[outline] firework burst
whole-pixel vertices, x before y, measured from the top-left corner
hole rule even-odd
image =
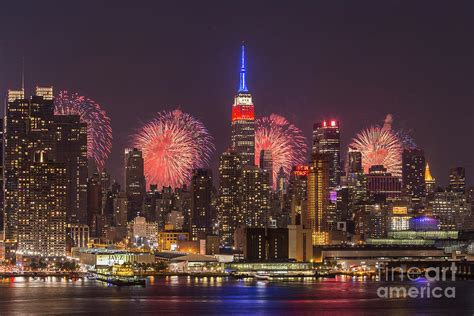
[[[352,144],[349,146],[361,152],[364,172],[368,173],[369,168],[374,165],[383,165],[392,175],[401,176],[401,155],[403,148],[402,143],[396,133],[391,130],[392,119],[390,114],[386,119],[383,127],[373,126],[362,131],[354,138]]]
[[[81,122],[86,123],[87,125],[87,154],[88,158],[94,161],[98,169],[102,170],[108,157],[110,154],[112,146],[112,136],[111,121],[110,119],[100,105],[87,97],[81,96],[76,93],[69,94],[67,91],[61,91],[54,101],[54,110],[56,115],[79,115]]]
[[[255,164],[259,164],[261,150],[270,150],[272,155],[273,170],[272,171],[274,188],[276,185],[276,179],[278,171],[282,168],[285,174],[289,174],[293,166],[304,163],[307,149],[306,140],[301,130],[289,122],[282,116],[275,114],[271,114],[270,116],[261,118],[256,120],[255,135]]]
[[[144,125],[133,137],[133,143],[134,147],[141,149],[143,154],[145,174],[148,184],[158,184],[158,187],[169,186],[174,188],[179,187],[189,182],[191,178],[193,169],[204,167],[208,162],[211,154],[214,149],[212,138],[203,124],[203,123],[189,115],[178,110],[170,112],[159,112],[155,118]]]

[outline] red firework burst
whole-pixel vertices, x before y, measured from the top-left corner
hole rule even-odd
[[[268,117],[264,117],[256,120],[255,135],[255,164],[259,164],[261,150],[270,150],[272,155],[273,171],[272,170],[274,188],[276,185],[276,179],[278,171],[282,168],[285,174],[289,174],[293,166],[304,163],[307,149],[306,140],[301,130],[289,122],[282,116],[276,114],[272,114]]]
[[[143,126],[133,137],[133,146],[142,149],[144,160],[144,166],[146,179],[149,184],[156,184],[160,187],[167,186],[174,188],[179,187],[189,182],[194,168],[201,168],[207,165],[211,154],[214,149],[212,138],[205,127],[202,122],[179,110],[170,112],[159,112],[155,118]]]
[[[374,165],[383,165],[393,176],[401,176],[401,155],[403,147],[397,135],[389,128],[383,127],[373,126],[362,131],[354,138],[352,144],[349,146],[361,152],[363,168],[365,173],[368,173],[369,168]]]

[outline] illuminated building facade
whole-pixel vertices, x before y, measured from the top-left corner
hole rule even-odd
[[[312,230],[312,239],[313,245],[327,244],[329,241],[329,236],[331,216],[329,212],[328,206],[330,202],[329,197],[329,175],[331,155],[318,154],[313,157],[313,162],[308,174],[307,197],[307,204],[309,223]]]
[[[255,164],[255,126],[254,107],[251,94],[248,91],[246,83],[245,47],[242,45],[240,77],[238,93],[235,97],[232,109],[231,145],[234,150],[241,155],[242,163],[243,166],[250,166]]]
[[[288,199],[290,204],[291,212],[291,223],[294,225],[303,225],[308,226],[307,190],[308,180],[308,175],[310,171],[310,167],[307,165],[299,165],[293,167],[290,175],[288,189]]]
[[[465,191],[466,186],[465,181],[465,168],[461,167],[450,168],[449,179],[449,189],[454,192],[460,192],[464,193]]]
[[[220,235],[222,239],[222,244],[232,246],[234,232],[238,224],[244,222],[244,215],[241,210],[240,206],[241,192],[241,183],[242,169],[241,156],[234,150],[230,149],[223,153],[220,158],[219,166],[218,218]]]
[[[60,163],[50,162],[44,152],[37,152],[33,162],[29,163],[19,172],[18,181],[18,194],[17,229],[18,243],[17,254],[28,255],[37,255],[45,257],[61,257],[66,255],[66,196],[67,178],[65,165]]]
[[[425,186],[426,194],[432,194],[435,192],[436,186],[436,181],[435,179],[432,175],[430,171],[429,165],[430,164],[426,163],[425,172],[425,179],[424,177],[425,182]]]
[[[440,230],[457,230],[462,229],[464,221],[468,217],[471,210],[471,205],[467,201],[466,197],[463,192],[449,191],[440,191],[434,193],[434,199],[432,203],[432,208],[433,216],[440,220]]]
[[[125,191],[129,201],[128,220],[131,220],[143,212],[143,205],[146,189],[146,183],[144,173],[144,162],[142,152],[136,148],[125,149],[125,159],[124,163],[125,171]]]
[[[387,169],[380,165],[375,165],[369,168],[369,174],[367,175],[367,179],[369,195],[374,198],[378,196],[383,196],[389,201],[395,201],[400,199],[401,195],[401,190],[402,186],[400,177],[393,176],[387,172]]]
[[[244,217],[243,223],[248,227],[265,227],[267,224],[268,215],[270,210],[270,195],[271,189],[268,184],[269,173],[266,171],[261,169],[256,166],[247,166],[242,169],[241,211]]]
[[[315,124],[313,128],[313,136],[312,155],[314,156],[318,154],[326,154],[329,158],[329,187],[334,190],[339,185],[341,172],[340,163],[340,130],[338,121],[334,120],[325,121],[325,120],[320,123]]]
[[[25,99],[23,90],[19,91],[15,91],[9,90],[7,98],[8,101],[5,108],[4,129],[4,171],[3,175],[4,179],[4,220],[5,238],[7,242],[14,243],[18,241],[17,226],[18,228],[18,211],[24,201],[19,200],[19,179],[20,173],[24,172],[30,165],[33,161],[34,152],[41,151],[47,153],[49,159],[54,162],[55,156],[55,128],[53,111],[54,107],[52,100],[47,100],[40,96],[33,96],[29,99]],[[29,176],[22,173],[23,177]]]
[[[426,195],[425,178],[425,168],[426,164],[425,157],[423,150],[417,149],[405,149],[402,154],[402,183],[403,187],[402,190],[405,195],[411,197],[413,201],[419,201]]]
[[[205,238],[205,236],[212,233],[212,226],[214,217],[212,213],[212,207],[211,203],[212,195],[212,172],[208,169],[196,169],[194,172],[191,182],[192,201],[191,220],[191,236],[192,240],[198,240],[198,238]]]

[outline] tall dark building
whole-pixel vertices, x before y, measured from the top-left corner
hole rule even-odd
[[[90,233],[92,237],[101,237],[104,223],[104,218],[102,212],[102,187],[100,181],[100,176],[98,173],[94,173],[88,180],[87,185],[87,213],[88,219],[87,223],[90,229]]]
[[[290,204],[291,214],[291,221],[292,225],[303,225],[308,226],[307,190],[308,180],[308,176],[310,169],[310,167],[306,165],[299,165],[293,167],[290,175],[288,187],[288,203]]]
[[[3,172],[4,174],[3,159],[3,148],[4,144],[3,135],[4,135],[3,128],[4,128],[3,119],[0,118],[0,189],[1,187],[0,194],[0,231],[3,231],[4,221],[4,189],[3,191],[4,185],[4,179]]]
[[[367,176],[367,184],[369,195],[374,199],[382,198],[382,199],[390,201],[394,201],[400,199],[401,195],[402,187],[401,179],[399,177],[395,176],[388,172],[386,168],[381,165],[375,165],[369,168],[369,173]]]
[[[273,161],[272,154],[271,150],[261,150],[260,154],[260,158],[259,165],[260,169],[265,170],[268,174],[268,184],[270,188],[274,188]]]
[[[75,115],[60,115],[55,117],[57,142],[56,144],[57,150],[57,162],[64,163],[66,167],[66,175],[67,179],[66,192],[67,190],[66,199],[67,219],[68,223],[77,224],[86,224],[87,220],[87,178],[88,174],[87,147],[87,124],[80,122],[79,116]]]
[[[43,98],[43,96],[33,96],[29,99],[25,99],[23,90],[19,91],[10,91],[8,93],[7,103],[5,108],[4,129],[4,192],[5,196],[4,205],[4,220],[5,238],[7,242],[15,243],[18,239],[17,229],[18,225],[18,212],[20,207],[25,207],[26,201],[19,198],[19,179],[20,173],[24,172],[30,165],[33,161],[34,153],[41,151],[47,155],[50,161],[55,161],[55,130],[54,117],[53,113],[54,107],[52,98]]]
[[[349,147],[349,150],[347,156],[347,174],[354,173],[363,173],[362,159],[362,155],[361,152]]]
[[[405,195],[410,196],[413,200],[418,201],[426,195],[425,176],[425,169],[426,163],[424,154],[423,150],[417,149],[405,149],[402,154],[402,183],[403,187],[402,190]]]
[[[203,238],[207,235],[212,233],[212,228],[213,218],[211,201],[212,195],[212,172],[208,169],[196,169],[194,172],[191,182],[192,201],[191,214],[191,235],[193,240],[198,240],[198,238]]]
[[[125,158],[124,162],[125,172],[125,191],[129,200],[128,207],[129,207],[128,214],[128,220],[130,221],[143,212],[143,204],[146,191],[146,183],[144,173],[144,162],[141,151],[136,148],[131,149],[125,149]]]
[[[329,159],[329,185],[330,189],[335,189],[339,185],[341,172],[340,161],[340,134],[339,123],[335,120],[330,120],[328,121],[324,120],[323,122],[315,124],[313,128],[313,140],[312,153],[313,157],[318,154],[325,154]]]
[[[450,168],[449,179],[449,189],[454,192],[465,192],[465,168],[461,167]]]
[[[286,261],[289,257],[289,233],[287,228],[245,228],[244,233],[244,246],[243,244],[244,258],[248,261]]]
[[[220,236],[224,245],[232,245],[234,232],[238,224],[244,222],[244,216],[240,209],[242,168],[241,157],[235,150],[228,150],[221,155],[219,163],[219,179],[218,202],[218,215]]]
[[[242,45],[241,63],[240,74],[239,88],[232,107],[231,146],[241,157],[243,166],[254,165],[255,163],[255,130],[254,107],[251,94],[248,91],[246,83],[246,75],[245,54],[244,45]]]

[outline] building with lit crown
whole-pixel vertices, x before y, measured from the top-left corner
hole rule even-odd
[[[240,76],[238,93],[235,97],[232,107],[231,141],[231,147],[242,156],[242,166],[255,165],[255,128],[254,105],[252,100],[252,96],[248,91],[246,80],[245,47],[242,44]]]

